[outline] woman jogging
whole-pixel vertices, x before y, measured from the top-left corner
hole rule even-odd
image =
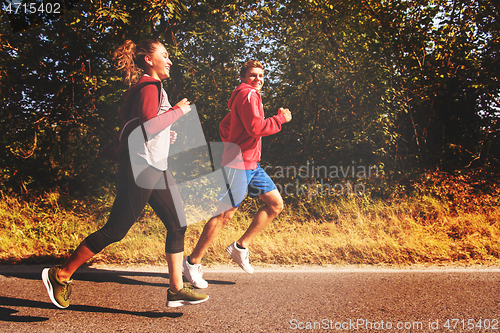
[[[72,285],[71,276],[80,266],[111,243],[121,240],[135,222],[148,202],[167,228],[165,251],[169,273],[169,288],[167,292],[167,306],[173,307],[204,302],[208,299],[208,295],[198,293],[190,286],[184,286],[182,278],[182,265],[184,246],[184,235],[186,230],[185,215],[179,193],[167,166],[168,151],[171,138],[170,125],[190,110],[189,101],[185,98],[172,107],[162,86],[162,80],[169,78],[172,63],[164,46],[157,40],[143,40],[136,45],[129,39],[115,51],[114,58],[117,62],[117,68],[124,73],[124,80],[130,87],[124,94],[124,105],[119,112],[124,124],[130,123],[133,119],[138,118],[145,140],[141,150],[122,153],[118,176],[117,195],[107,222],[101,229],[88,236],[77,248],[61,267],[45,268],[42,272],[42,279],[52,302],[59,308],[68,308]],[[134,178],[134,169],[143,171]]]

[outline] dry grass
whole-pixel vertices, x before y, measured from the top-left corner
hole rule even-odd
[[[272,264],[295,265],[306,264],[323,265],[356,264],[385,265],[430,264],[498,264],[500,256],[500,209],[498,192],[468,198],[469,189],[465,186],[451,188],[456,192],[454,201],[446,200],[435,193],[435,189],[443,190],[438,186],[418,190],[418,196],[407,196],[385,200],[372,200],[367,197],[317,197],[310,200],[295,200],[288,202],[283,212],[251,244],[251,262],[257,264]],[[28,203],[14,196],[2,194],[0,202],[0,216],[3,222],[0,228],[0,263],[26,262],[54,260],[61,261],[89,234],[104,224],[113,199],[112,195],[101,198],[91,204],[80,202],[65,202],[55,193],[48,194]],[[165,229],[151,209],[146,209],[142,216],[123,241],[110,246],[93,258],[91,262],[102,262],[118,264],[165,264],[164,253]],[[257,200],[247,200],[230,223],[221,233],[209,250],[203,262],[208,265],[230,263],[229,257],[223,249],[244,232],[261,203]],[[188,226],[185,242],[186,253],[190,253],[202,230],[203,222]]]
[[[473,214],[469,213],[454,215],[439,214],[433,221],[415,218],[415,212],[401,204],[390,204],[382,202],[370,203],[351,198],[329,203],[324,213],[333,212],[329,218],[307,219],[297,214],[293,208],[289,208],[273,226],[265,231],[255,242],[252,247],[252,259],[267,263],[276,263],[289,265],[298,264],[316,264],[320,265],[343,264],[395,264],[400,265],[421,263],[492,263],[497,261],[500,253],[499,231],[500,223],[500,209],[493,209],[487,214]],[[444,209],[433,202],[433,209]],[[430,198],[423,197],[424,202]]]

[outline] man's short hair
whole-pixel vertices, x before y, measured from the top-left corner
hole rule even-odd
[[[249,69],[254,68],[260,68],[264,70],[263,66],[260,61],[256,60],[248,60],[243,64],[241,69],[240,72],[240,77],[244,78],[246,74]]]

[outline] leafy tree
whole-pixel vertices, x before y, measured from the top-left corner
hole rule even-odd
[[[439,168],[453,169],[471,166],[483,166],[495,157],[487,147],[498,147],[497,129],[498,107],[498,90],[496,58],[498,51],[498,6],[488,1],[471,2],[467,1],[312,1],[269,2],[280,16],[273,15],[268,22],[273,24],[273,50],[268,53],[278,65],[279,79],[272,89],[277,106],[284,103],[293,104],[295,122],[287,126],[292,128],[285,142],[276,145],[275,158],[285,149],[288,160],[293,160],[298,151],[301,161],[308,159],[333,163],[348,163],[352,160],[366,164],[381,162],[396,173],[421,168]]]
[[[486,119],[479,115],[484,112],[489,113],[490,106],[478,103],[487,90],[498,92],[498,85],[482,84],[484,76],[497,75],[492,72],[485,71],[484,46],[499,43],[490,37],[499,33],[493,26],[486,27],[478,23],[484,20],[494,20],[491,2],[445,1],[404,2],[403,7],[395,10],[406,14],[401,20],[380,8],[373,10],[373,14],[383,27],[393,28],[392,41],[398,85],[404,88],[400,97],[405,106],[405,113],[400,114],[397,121],[400,127],[402,143],[410,162],[417,161],[421,166],[429,168],[437,167],[452,169],[470,166],[483,149],[484,135],[483,127],[488,126]]]
[[[106,168],[102,160],[96,158],[100,146],[108,142],[119,125],[117,111],[121,94],[125,88],[114,71],[111,62],[112,52],[126,37],[137,39],[152,33],[153,8],[149,17],[145,16],[141,7],[131,2],[116,3],[110,2],[107,6],[89,1],[81,4],[56,21],[14,34],[2,34],[2,81],[1,94],[3,98],[1,108],[2,115],[0,125],[3,131],[3,148],[0,157],[5,167],[2,171],[3,188],[17,190],[59,188],[64,191],[86,190],[109,178],[109,164]],[[133,9],[129,13],[124,10],[128,7]]]
[[[115,178],[112,165],[98,157],[101,147],[112,139],[120,125],[117,113],[125,87],[110,62],[113,50],[126,39],[158,38],[166,43],[173,59],[172,78],[165,85],[172,103],[186,96],[197,104],[207,141],[218,141],[218,123],[227,112],[227,101],[238,80],[239,66],[247,59],[255,58],[264,61],[268,75],[263,94],[267,117],[283,106],[292,109],[293,121],[283,127],[281,134],[265,138],[264,163],[275,165],[303,164],[307,161],[320,165],[378,165],[394,175],[424,168],[493,168],[498,166],[499,140],[499,98],[498,65],[499,39],[499,5],[492,1],[457,1],[433,0],[401,1],[344,0],[208,1],[124,0],[101,2],[87,0],[80,3],[60,17],[28,18],[19,24],[39,24],[28,30],[9,31],[8,17],[2,13],[0,43],[0,128],[4,134],[0,151],[0,181],[3,190],[26,191],[56,188],[66,192],[91,190]]]

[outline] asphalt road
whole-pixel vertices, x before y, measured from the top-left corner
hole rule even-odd
[[[205,277],[211,284],[205,292],[211,296],[208,301],[198,305],[170,308],[165,307],[168,276],[167,267],[137,267],[133,268],[100,266],[79,269],[74,277],[75,282],[70,307],[62,311],[51,304],[40,278],[41,266],[0,266],[0,332],[275,332],[500,332],[500,268],[451,268],[394,269],[345,267],[321,268],[268,268],[258,267],[252,276],[235,267],[219,267],[205,270]]]

